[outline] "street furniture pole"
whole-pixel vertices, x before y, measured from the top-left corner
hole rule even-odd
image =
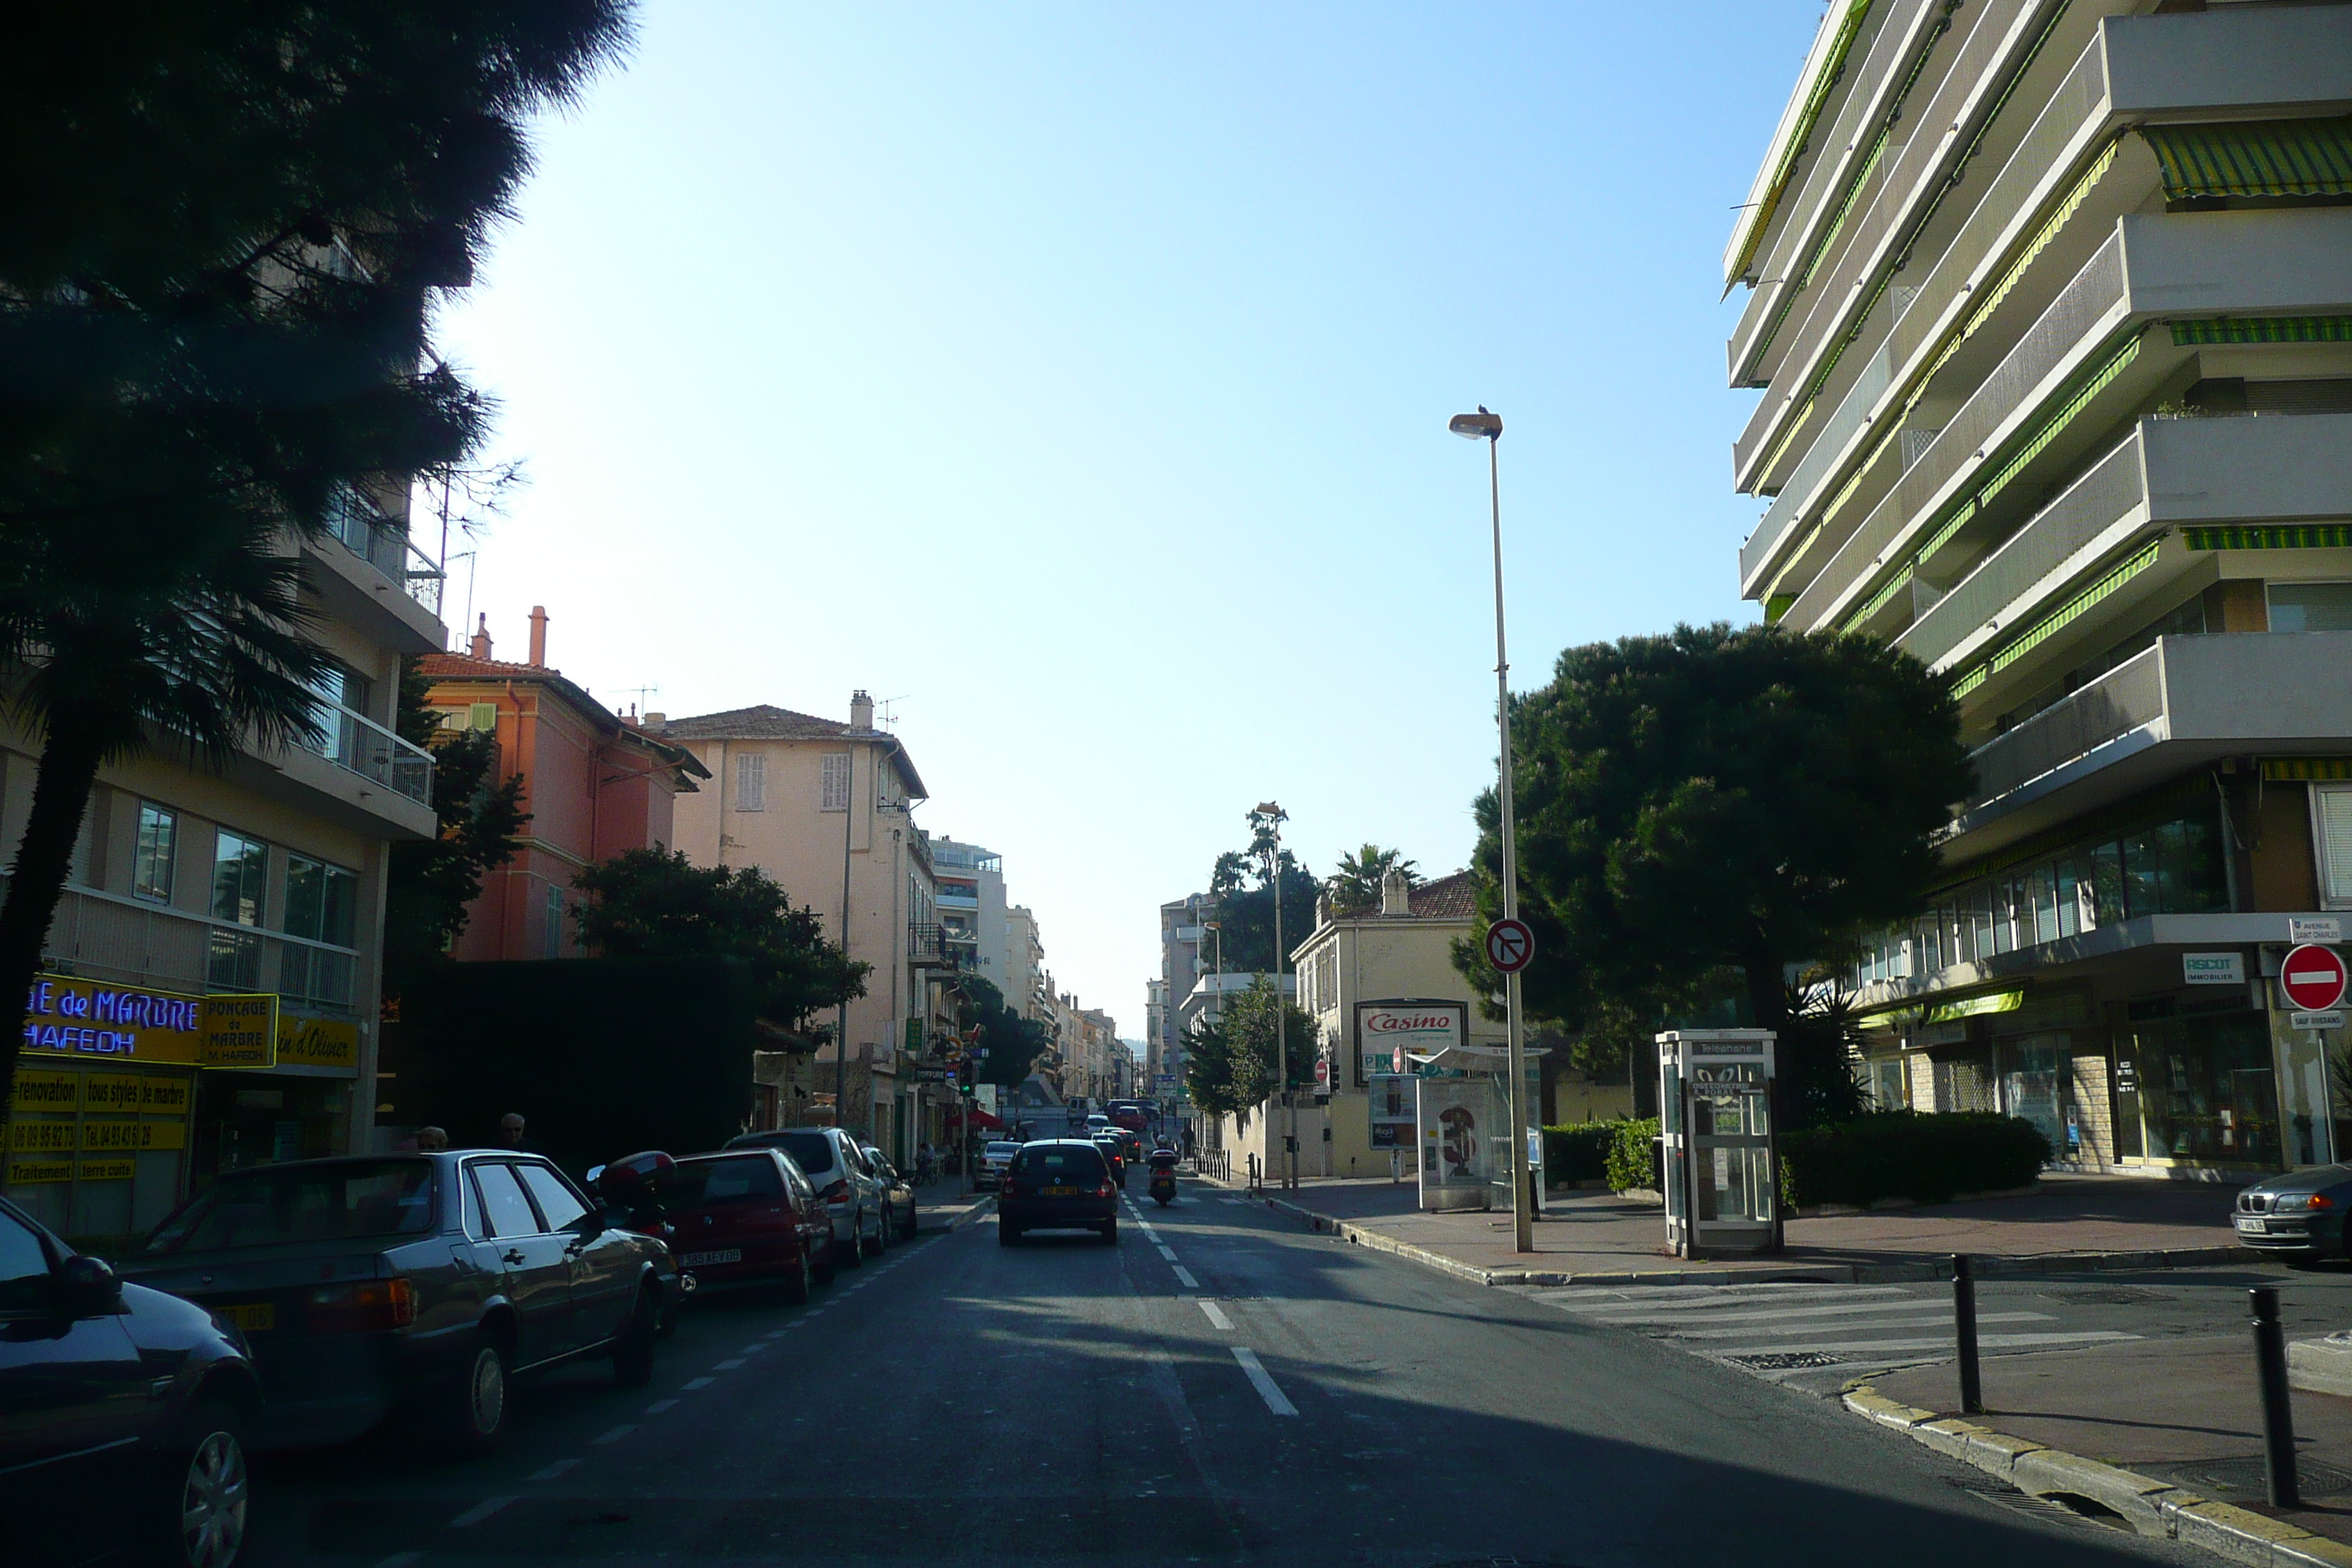
[[[2249,1289],[2252,1314],[2250,1321],[2255,1344],[2264,1438],[2264,1458],[2270,1501],[2278,1508],[2300,1507],[2299,1485],[2283,1324],[2278,1316],[2278,1294],[2275,1287],[2259,1287]]]
[[[1956,1342],[1961,1410],[1965,1415],[1983,1413],[1974,1281],[1969,1258],[1965,1255],[1951,1255]]]

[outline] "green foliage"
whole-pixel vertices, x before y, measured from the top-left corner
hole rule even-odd
[[[751,976],[761,1016],[795,1029],[809,1029],[811,1017],[863,994],[871,964],[849,959],[824,936],[822,920],[809,908],[793,909],[783,889],[755,868],[697,868],[682,854],[657,847],[629,851],[583,869],[573,884],[593,898],[576,911],[582,942],[604,957],[726,957],[741,962]]]
[[[1213,960],[1226,973],[1274,973],[1277,963],[1275,882],[1273,877],[1276,823],[1253,811],[1245,816],[1253,835],[1248,847],[1222,854],[1213,867],[1209,890],[1215,906],[1216,936],[1212,941]],[[1314,930],[1318,883],[1286,848],[1279,852],[1280,908],[1283,946],[1293,947]],[[1286,969],[1286,953],[1280,955]]]
[[[1613,1134],[1604,1160],[1604,1175],[1612,1191],[1620,1192],[1654,1188],[1658,1179],[1654,1141],[1661,1135],[1660,1119],[1654,1118],[1626,1119],[1609,1123]]]
[[[976,1045],[988,1052],[975,1077],[978,1082],[1007,1087],[1016,1087],[1026,1079],[1050,1039],[1045,1024],[1024,1017],[1006,1004],[1000,990],[992,983],[975,975],[963,975],[957,982],[961,1028],[979,1030]]]
[[[1864,1206],[1882,1198],[1899,1197],[1921,1203],[1946,1203],[1959,1194],[2003,1191],[2031,1184],[2053,1154],[2042,1131],[2025,1120],[1990,1113],[1927,1113],[1896,1110],[1870,1112],[1843,1122],[1782,1134],[1779,1140],[1783,1203],[1791,1207],[1833,1204]]]
[[[448,962],[447,946],[467,926],[469,904],[480,892],[482,875],[511,859],[520,833],[531,818],[521,804],[523,779],[519,773],[499,783],[490,776],[499,756],[495,736],[488,731],[445,731],[425,700],[430,682],[413,658],[404,661],[395,726],[404,740],[435,750],[434,801],[440,836],[431,841],[394,843],[389,851],[384,918],[383,986],[385,996],[398,999]]]
[[[1545,1127],[1541,1130],[1544,1141],[1545,1173],[1548,1183],[1563,1184],[1601,1179],[1607,1175],[1609,1156],[1617,1138],[1615,1121],[1593,1121]]]
[[[1231,1041],[1221,1027],[1202,1018],[1184,1034],[1186,1093],[1189,1099],[1204,1114],[1215,1116],[1236,1113],[1259,1102],[1255,1100],[1243,1100],[1235,1085]]]
[[[1856,1069],[1862,1034],[1852,1011],[1852,994],[1829,986],[1809,989],[1790,984],[1785,990],[1775,1049],[1775,1071],[1783,1132],[1850,1120],[1868,1110],[1868,1098]]]
[[[1227,1039],[1234,1090],[1245,1108],[1260,1104],[1277,1090],[1283,1044],[1286,1043],[1289,1087],[1295,1089],[1311,1085],[1320,1037],[1313,1017],[1280,996],[1271,977],[1260,974],[1247,989],[1229,996],[1221,1011],[1221,1026]]]
[[[1614,1012],[1648,1023],[1705,1000],[1725,969],[1738,973],[1759,1026],[1779,1027],[1789,965],[1843,954],[1862,930],[1914,912],[1937,864],[1929,838],[1972,784],[1948,686],[1910,656],[1863,637],[1718,625],[1565,650],[1549,686],[1513,700],[1520,915],[1536,931],[1536,955],[1522,987],[1528,1012],[1576,1032]],[[1457,950],[1456,963],[1482,992],[1491,988],[1476,942],[1500,906],[1496,807],[1491,790],[1478,799],[1481,930]]]
[[[1384,848],[1368,841],[1355,851],[1343,854],[1333,874],[1324,881],[1335,913],[1343,916],[1377,910],[1381,903],[1382,880],[1391,868],[1402,872],[1409,888],[1422,884],[1417,862],[1403,858],[1401,849]]]

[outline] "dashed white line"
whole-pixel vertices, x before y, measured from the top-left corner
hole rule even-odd
[[[557,1459],[527,1477],[526,1480],[535,1482],[554,1479],[580,1465],[582,1461],[578,1457]]]
[[[1253,1350],[1236,1346],[1231,1352],[1274,1415],[1296,1417],[1300,1413],[1265,1370]]]
[[[1179,1266],[1174,1268],[1173,1271],[1181,1285],[1188,1289],[1199,1289],[1198,1281],[1188,1270]]]
[[[620,1441],[637,1429],[634,1424],[624,1424],[612,1428],[593,1440],[593,1444],[599,1446],[610,1445]]]
[[[714,1371],[730,1371],[738,1369],[746,1363],[742,1358],[730,1358],[713,1363]]]
[[[646,1407],[645,1414],[649,1415],[657,1415],[676,1406],[679,1402],[677,1398],[657,1401]]]
[[[1233,1322],[1214,1301],[1201,1298],[1197,1303],[1214,1327],[1222,1331],[1231,1331],[1234,1327]]]
[[[1177,1256],[1173,1249],[1164,1245],[1160,1245],[1158,1248],[1164,1259],[1173,1263],[1176,1259]]]
[[[690,1380],[683,1385],[683,1390],[688,1392],[696,1391],[710,1385],[718,1380],[709,1376],[701,1376]]]
[[[389,1555],[376,1563],[373,1568],[407,1568],[423,1558],[424,1554],[421,1551],[408,1551]]]
[[[747,1357],[760,1352],[768,1348],[767,1343],[763,1341],[752,1343],[742,1348],[739,1354]]]
[[[483,1521],[518,1500],[517,1496],[509,1495],[488,1499],[457,1516],[449,1521],[448,1528],[466,1528]]]

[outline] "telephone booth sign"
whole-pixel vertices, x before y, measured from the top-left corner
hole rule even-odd
[[[1775,1037],[1769,1030],[1725,1029],[1673,1031],[1658,1035],[1664,1193],[1670,1247],[1677,1256],[1696,1258],[1716,1254],[1779,1252],[1783,1239],[1772,1110]]]

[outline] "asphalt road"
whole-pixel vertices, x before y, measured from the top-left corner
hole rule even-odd
[[[773,1563],[1377,1564],[1405,1568],[1516,1559],[1528,1564],[1960,1563],[2211,1562],[2182,1548],[2139,1541],[2025,1499],[1808,1395],[1615,1323],[1460,1282],[1314,1235],[1188,1182],[1178,1205],[1129,1217],[1116,1248],[1074,1233],[1000,1247],[992,1220],[896,1248],[798,1309],[738,1299],[700,1305],[665,1347],[653,1388],[628,1394],[589,1367],[520,1389],[509,1446],[486,1462],[441,1463],[389,1442],[263,1461],[257,1474],[254,1568],[331,1563],[382,1568],[511,1560],[626,1563],[716,1558]]]

